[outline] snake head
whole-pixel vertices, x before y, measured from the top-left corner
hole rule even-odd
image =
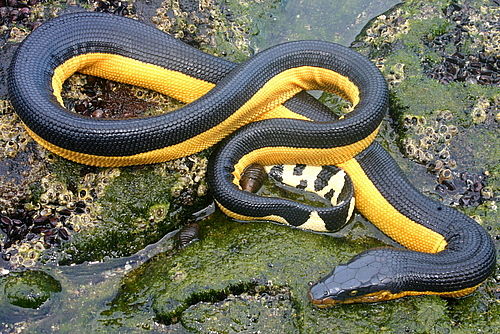
[[[331,273],[312,286],[309,293],[309,297],[313,304],[321,308],[327,307],[336,304],[345,303],[375,302],[387,300],[395,298],[396,294],[392,291],[397,291],[395,279],[397,275],[394,269],[394,262],[387,255],[387,249],[380,249],[361,253],[346,264],[337,266]]]

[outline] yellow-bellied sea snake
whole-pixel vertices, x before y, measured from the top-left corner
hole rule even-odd
[[[154,163],[174,159],[201,151],[224,139],[222,147],[209,162],[208,181],[216,201],[224,213],[237,219],[274,221],[319,231],[336,230],[346,222],[354,207],[383,232],[406,248],[384,248],[369,250],[353,258],[349,263],[337,266],[332,273],[315,284],[310,291],[311,301],[321,307],[336,303],[381,301],[409,295],[430,294],[457,297],[471,293],[491,274],[495,265],[495,250],[491,238],[480,225],[462,213],[423,196],[411,185],[390,156],[374,140],[388,105],[388,94],[384,79],[376,67],[364,57],[346,47],[321,41],[304,41],[285,43],[259,53],[244,63],[237,65],[201,52],[149,26],[130,19],[97,13],[78,13],[61,16],[40,26],[19,46],[9,71],[8,84],[11,101],[31,136],[41,145],[65,158],[85,164],[100,166],[119,166]],[[62,83],[76,71],[116,81],[149,88],[187,103],[183,108],[160,116],[117,120],[98,120],[66,112],[61,95]],[[317,208],[281,198],[266,198],[240,190],[239,180],[245,167],[254,163],[264,165],[283,164],[334,165],[342,169],[352,182],[354,197],[333,207]],[[340,120],[335,120],[302,91],[317,89],[335,93],[353,103],[353,111]]]

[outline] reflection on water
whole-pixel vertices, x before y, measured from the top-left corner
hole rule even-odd
[[[268,19],[264,20],[258,25],[259,33],[255,36],[254,45],[256,51],[264,49],[282,42],[305,39],[319,39],[347,45],[353,42],[356,36],[371,19],[383,13],[402,1],[392,0],[351,0],[347,1],[339,0],[283,0],[280,7],[273,12]]]

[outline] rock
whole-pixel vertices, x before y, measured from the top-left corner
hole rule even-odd
[[[4,280],[4,292],[10,304],[25,308],[39,308],[55,293],[61,292],[61,287],[60,283],[47,273],[41,271],[29,270],[31,271],[17,272],[11,272]]]

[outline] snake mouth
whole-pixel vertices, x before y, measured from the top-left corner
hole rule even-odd
[[[312,304],[319,308],[324,308],[332,306],[332,305],[340,303],[340,301],[334,299],[329,296],[328,291],[324,283],[319,282],[310,288],[308,294],[308,298]]]
[[[330,307],[334,305],[339,303],[339,302],[331,298],[318,298],[320,299],[315,298],[311,292],[312,291],[309,291],[308,296],[308,298],[312,304],[319,308],[325,308]]]

